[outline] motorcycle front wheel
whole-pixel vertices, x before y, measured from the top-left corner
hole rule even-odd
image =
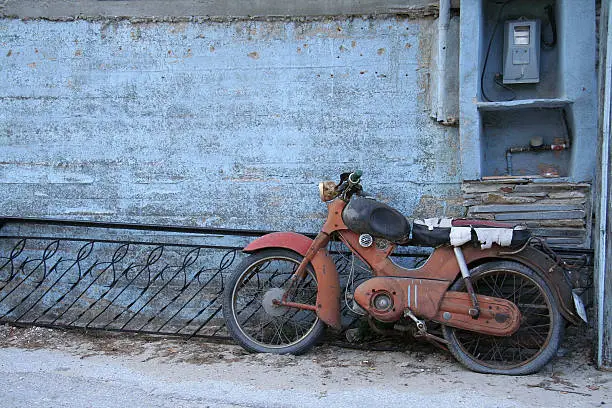
[[[247,351],[281,354],[300,354],[306,352],[320,340],[324,332],[325,325],[314,311],[274,305],[273,300],[280,300],[291,283],[291,278],[301,262],[302,256],[292,251],[280,249],[268,249],[255,253],[244,260],[232,274],[224,290],[223,313],[228,331],[234,339]],[[308,264],[306,276],[291,287],[287,301],[311,305],[316,305],[317,289],[316,277],[313,268]]]
[[[483,373],[514,375],[524,375],[537,372],[554,357],[563,337],[564,323],[555,297],[545,281],[534,271],[522,264],[510,261],[495,261],[482,264],[471,270],[472,281],[476,294],[502,298],[513,302],[521,311],[521,321],[519,329],[511,336],[503,337],[487,335],[465,330],[444,326],[443,330],[444,338],[449,342],[448,347],[454,357],[470,370]],[[455,291],[465,291],[465,284],[461,278],[449,289]]]

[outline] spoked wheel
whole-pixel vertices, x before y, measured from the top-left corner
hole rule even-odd
[[[519,263],[508,261],[498,261],[482,264],[471,271],[473,284],[476,294],[502,298],[514,302],[521,312],[521,321],[519,329],[511,336],[504,337],[492,336],[445,326],[443,330],[444,336],[449,343],[449,350],[461,363],[471,370],[483,373],[518,375],[530,374],[538,371],[553,358],[563,337],[563,319],[560,314],[556,299],[545,281],[529,268]],[[460,278],[450,289],[456,291],[465,291],[464,281]]]
[[[302,260],[301,256],[289,250],[274,249],[259,252],[250,256],[244,260],[232,275],[224,293],[223,311],[227,327],[233,338],[249,351],[282,354],[288,353],[299,354],[308,350],[323,336],[324,324],[314,311],[274,305],[274,300],[280,300],[290,285],[290,280]],[[317,283],[313,269],[309,264],[306,276],[298,284],[294,284],[286,301],[311,305],[316,305]]]

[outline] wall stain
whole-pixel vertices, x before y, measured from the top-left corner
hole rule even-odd
[[[417,58],[418,64],[418,92],[417,100],[424,110],[428,110],[431,105],[431,79],[430,72],[432,61],[432,53],[433,47],[432,42],[434,37],[433,32],[435,25],[432,21],[427,20],[422,22],[418,33],[418,41],[419,41]]]
[[[173,34],[178,34],[186,32],[187,24],[186,22],[178,22],[180,23],[176,23],[172,24],[171,28],[170,28],[169,32]]]
[[[136,27],[136,29],[130,31],[130,36],[132,40],[137,41],[141,39],[142,35],[140,27]]]

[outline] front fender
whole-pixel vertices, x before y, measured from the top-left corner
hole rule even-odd
[[[336,329],[341,329],[340,304],[340,287],[338,273],[331,257],[326,249],[322,247],[314,257],[311,262],[316,274],[318,287],[317,300],[317,314],[321,320],[330,326]],[[255,240],[245,247],[243,251],[247,253],[252,253],[260,250],[272,248],[281,248],[290,250],[304,256],[312,244],[313,240],[301,234],[290,232],[277,232],[265,235]]]

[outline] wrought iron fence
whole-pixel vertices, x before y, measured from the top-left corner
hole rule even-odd
[[[225,278],[242,255],[240,250],[245,243],[268,231],[236,230],[50,220],[5,218],[0,220],[0,322],[69,328],[79,328],[189,336],[227,336],[223,322],[221,300]],[[332,244],[332,251],[344,285],[347,271],[352,268],[355,272],[352,281],[359,282],[369,271]],[[399,262],[414,263],[428,255],[426,250],[398,253]],[[347,328],[359,318],[344,307],[343,316]]]

